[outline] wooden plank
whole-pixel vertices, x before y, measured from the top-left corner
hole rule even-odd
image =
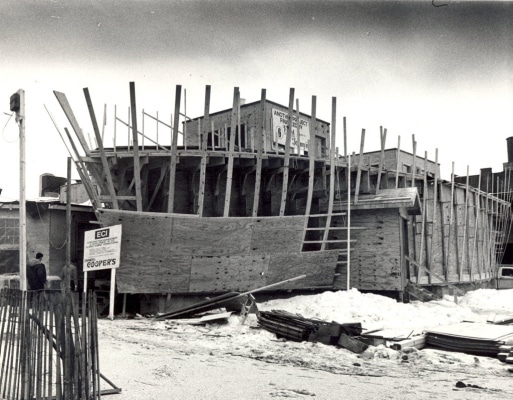
[[[416,163],[416,160],[417,156],[416,155],[417,143],[415,140],[415,135],[412,135],[413,158],[412,162],[411,181],[411,186],[414,187],[415,187]]]
[[[463,267],[465,264],[469,268],[468,264],[467,249],[467,241],[468,219],[468,200],[469,194],[468,196],[469,188],[469,166],[467,166],[466,184],[465,189],[465,195],[464,218],[464,223],[463,234],[461,259],[460,268],[460,276],[464,275],[463,274]]]
[[[400,161],[400,136],[398,136],[398,141],[396,158],[396,162],[395,181],[395,187],[397,190],[398,186],[399,175]]]
[[[312,96],[311,115],[311,126],[309,138],[309,143],[308,154],[309,158],[308,177],[308,186],[307,199],[305,213],[306,217],[310,215],[313,195],[314,182],[315,174],[315,155],[317,154],[316,141],[317,120],[316,115],[316,96]],[[308,218],[305,221],[305,228],[308,223]]]
[[[335,158],[336,136],[336,97],[332,97],[332,120],[331,133],[330,156],[330,186],[329,191],[328,206],[325,229],[323,237],[323,242],[321,245],[321,251],[326,249],[326,241],[328,240],[329,230],[331,223],[335,193]]]
[[[260,199],[261,186],[262,172],[262,160],[263,142],[263,138],[265,135],[265,115],[266,93],[266,89],[261,89],[260,113],[261,111],[260,126],[257,130],[256,147],[257,155],[255,177],[255,184],[253,202],[252,212],[252,216],[255,217],[258,215],[258,211]]]
[[[239,88],[235,86],[234,90],[232,111],[231,114],[231,125],[230,144],[228,159],[227,173],[224,206],[223,217],[229,217],[230,211],[230,207],[232,187],[233,174],[234,156],[235,142],[236,130],[240,97]]]
[[[109,194],[111,199],[112,206],[115,210],[119,208],[113,181],[110,169],[107,158],[106,159],[102,138],[100,134],[94,110],[88,88],[84,88],[83,90],[86,100],[87,105],[92,123],[93,129],[100,152],[100,156],[103,168],[103,174],[107,181],[107,186]]]
[[[207,140],[209,124],[209,119],[210,97],[211,89],[210,85],[206,85],[205,96],[204,119],[203,129],[202,152],[202,156],[200,166],[199,188],[198,199],[198,210],[197,212],[200,217],[203,216],[204,201],[205,195],[206,170],[207,160]],[[214,138],[212,138],[212,145],[214,145]]]
[[[88,145],[83,135],[83,133],[77,121],[69,103],[65,94],[54,90],[54,95],[55,95],[74,131],[77,136],[82,147],[86,155],[89,156],[90,154],[90,150]]]
[[[134,172],[135,184],[135,190],[137,199],[136,202],[137,211],[142,211],[143,209],[142,201],[141,184],[141,172],[139,154],[138,138],[137,125],[136,102],[135,93],[135,83],[130,81],[130,91],[131,111],[132,127],[133,149]]]
[[[192,257],[189,292],[219,292],[236,291],[241,292],[251,290],[265,285],[269,263],[270,256],[265,254],[256,254],[252,255],[241,255],[206,257]]]
[[[168,213],[172,213],[174,210],[174,203],[176,183],[176,166],[178,161],[177,146],[179,126],[180,105],[181,99],[181,85],[176,85],[175,94],[175,102],[174,117],[172,135],[171,155],[170,166],[170,174],[168,192],[168,204],[167,209]]]
[[[284,216],[287,202],[288,190],[289,171],[290,153],[290,147],[292,131],[293,122],[292,121],[293,112],[294,94],[294,88],[290,88],[289,95],[288,123],[286,137],[285,149],[285,153],[283,161],[283,176],[281,196],[279,216]]]
[[[356,180],[356,185],[354,197],[354,204],[358,203],[359,192],[360,190],[361,176],[363,161],[363,154],[365,138],[365,129],[362,129],[360,144],[360,151],[358,159],[357,175]]]
[[[383,132],[383,127],[380,127],[380,138],[381,148],[379,164],[378,168],[378,172],[376,188],[376,194],[380,189],[381,181],[381,177],[383,170],[384,160],[385,156],[384,153],[386,142],[387,129],[385,128]]]
[[[89,176],[85,165],[67,128],[64,129],[77,159],[75,162],[76,168],[90,198],[94,208],[96,209],[100,206],[100,202],[98,198],[98,194],[93,185]]]

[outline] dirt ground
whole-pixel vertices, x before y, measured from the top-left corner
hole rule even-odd
[[[121,389],[123,393],[105,397],[119,400],[152,399],[221,399],[225,400],[254,399],[405,399],[504,399],[513,397],[513,373],[508,371],[508,366],[493,358],[479,357],[430,349],[401,353],[386,349],[378,349],[371,355],[357,355],[344,349],[315,343],[298,343],[280,340],[268,332],[257,328],[251,321],[241,326],[236,317],[231,317],[229,324],[204,327],[172,324],[144,319],[136,320],[100,320],[99,329],[101,351],[100,364],[102,374]],[[468,386],[461,388],[455,386],[458,381]],[[104,380],[102,388],[110,388]]]

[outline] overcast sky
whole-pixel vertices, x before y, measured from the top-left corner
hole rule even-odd
[[[82,89],[89,87],[99,121],[107,103],[107,129],[112,128],[114,104],[126,116],[129,99],[129,81],[135,81],[138,109],[170,116],[174,106],[175,84],[187,89],[187,114],[193,117],[203,114],[205,85],[212,85],[211,112],[231,107],[234,86],[248,102],[260,100],[260,89],[266,88],[268,99],[288,106],[289,88],[294,88],[302,112],[310,113],[312,94],[317,96],[319,118],[331,121],[331,97],[337,97],[337,136],[342,150],[342,116],[347,118],[349,152],[358,152],[362,127],[366,130],[365,151],[379,150],[379,126],[387,127],[387,147],[397,147],[399,135],[402,149],[412,152],[412,134],[417,142],[417,154],[433,159],[438,148],[443,178],[450,179],[451,163],[455,163],[456,174],[465,175],[468,164],[472,175],[479,173],[480,168],[492,167],[495,172],[502,171],[502,163],[507,161],[506,138],[512,136],[513,84],[513,3],[434,1],[362,2],[281,0],[267,1],[90,0],[66,1],[1,0],[0,5],[0,128],[0,186],[3,196],[18,198],[18,155],[17,126],[9,116],[9,96],[21,88],[26,91],[27,195],[36,196],[39,174],[66,175],[66,150],[44,107],[48,107],[61,129],[69,127],[53,94],[53,89],[66,93],[84,131],[92,134]]]

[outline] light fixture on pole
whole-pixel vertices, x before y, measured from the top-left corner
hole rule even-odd
[[[10,97],[10,110],[16,113],[16,121],[19,126],[20,152],[20,158],[19,162],[20,174],[19,178],[20,182],[19,189],[20,193],[19,204],[19,265],[20,290],[27,291],[26,266],[27,259],[26,250],[26,211],[25,188],[25,94],[24,90],[20,89]]]

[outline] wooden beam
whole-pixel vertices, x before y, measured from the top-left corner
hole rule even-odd
[[[306,217],[310,215],[313,195],[314,182],[315,174],[315,157],[317,153],[316,144],[316,132],[317,128],[316,107],[316,96],[312,96],[311,115],[311,125],[309,135],[309,148],[308,146],[309,163],[308,174],[309,174],[307,198],[305,213]],[[305,224],[308,225],[308,218],[305,219]]]
[[[289,92],[289,98],[288,121],[288,128],[286,134],[285,152],[283,168],[284,168],[283,175],[282,189],[279,216],[284,216],[287,202],[287,194],[289,173],[290,151],[290,147],[292,131],[293,104],[294,102],[294,88],[291,88]]]
[[[168,167],[167,163],[163,163],[161,166],[161,172],[157,183],[152,196],[148,204],[147,208],[148,212],[151,208],[155,200],[166,175]]]
[[[335,157],[336,135],[336,97],[332,97],[332,117],[331,132],[330,155],[330,183],[328,205],[327,215],[326,220],[326,224],[323,238],[323,242],[321,245],[321,251],[325,250],[329,235],[329,230],[331,223],[335,193]]]
[[[206,85],[205,94],[204,119],[203,130],[202,151],[202,155],[200,169],[199,185],[198,202],[198,210],[197,212],[199,216],[203,216],[204,204],[205,190],[206,176],[207,154],[208,135],[209,121],[209,115],[210,101],[211,89],[210,85]],[[212,146],[214,143],[214,139],[212,136]]]
[[[91,99],[88,88],[84,88],[83,90],[85,97],[91,120],[95,136],[98,144],[103,170],[104,175],[107,181],[107,186],[109,194],[111,198],[110,201],[114,209],[119,209],[118,202],[116,198],[116,193],[110,169],[109,165],[104,149],[102,137],[100,134],[99,129],[96,118],[93,105]]]
[[[379,163],[377,180],[376,189],[376,193],[379,191],[381,182],[381,177],[383,169],[384,161],[384,157],[385,145],[386,141],[387,129],[385,128],[383,132],[383,127],[380,127],[380,138],[381,146],[380,159]]]
[[[430,270],[429,268],[422,264],[415,261],[408,257],[406,257],[407,261],[408,261],[416,266],[420,269],[424,270],[425,272],[439,280],[444,284],[453,289],[461,295],[462,295],[466,294],[460,289],[456,286],[450,283],[441,276]]]
[[[261,186],[262,164],[263,138],[265,134],[265,122],[266,120],[265,115],[266,93],[266,89],[261,89],[261,95],[260,110],[261,116],[260,120],[261,126],[257,130],[256,147],[257,151],[257,155],[255,177],[255,183],[253,203],[252,216],[255,217],[258,215],[258,211],[260,196]]]
[[[426,217],[427,209],[426,205],[427,201],[427,183],[426,170],[424,170],[424,190],[422,202],[422,210],[421,229],[420,250],[419,254],[418,263],[423,263],[425,234]],[[417,284],[420,279],[420,269],[417,268]],[[427,156],[427,152],[425,152],[425,166],[426,164]],[[412,177],[414,180],[413,176]],[[426,259],[427,261],[427,256]]]
[[[134,167],[134,171],[136,198],[137,198],[136,203],[137,211],[143,211],[141,189],[141,178],[140,174],[141,172],[139,156],[137,124],[136,104],[135,91],[135,86],[134,82],[130,82],[129,86],[130,86],[131,115],[132,123],[133,152]]]
[[[168,200],[167,213],[173,213],[174,209],[174,199],[176,183],[176,167],[178,159],[177,148],[178,135],[179,123],[180,107],[181,95],[181,85],[176,85],[175,94],[175,102],[174,117],[172,135],[171,157],[170,166],[170,174],[168,194]]]
[[[231,117],[231,128],[230,135],[228,161],[227,173],[226,186],[224,208],[223,216],[228,218],[230,211],[231,194],[232,188],[233,174],[234,156],[235,144],[236,130],[238,118],[238,112],[239,108],[240,96],[239,87],[234,87],[233,103]]]
[[[474,258],[476,251],[478,252],[477,256],[477,267],[479,274],[480,279],[482,279],[481,267],[479,263],[479,256],[478,235],[478,229],[480,213],[480,196],[481,178],[482,174],[480,170],[478,181],[478,187],[477,191],[474,191],[474,196],[475,218],[474,235],[474,239],[472,248],[472,252],[470,260],[471,270],[473,269]]]
[[[90,198],[94,208],[96,209],[100,207],[100,203],[97,191],[95,190],[87,171],[87,169],[82,159],[74,142],[68,129],[64,127],[64,129],[77,159],[75,162],[76,167],[80,177]]]
[[[411,187],[415,187],[415,183],[416,167],[416,153],[417,143],[415,140],[415,135],[412,135],[412,139],[413,155],[412,167],[411,180]]]
[[[88,146],[82,131],[76,119],[69,103],[65,94],[60,92],[54,91],[54,95],[55,95],[74,131],[77,136],[82,147],[86,155],[90,156],[90,150]]]
[[[358,202],[359,193],[361,181],[361,174],[363,162],[363,156],[365,137],[365,129],[362,129],[360,145],[360,151],[358,161],[356,184],[354,198],[354,204],[357,204]]]
[[[396,165],[395,184],[395,188],[397,189],[398,187],[400,163],[400,136],[398,136],[398,140],[396,160]]]
[[[466,250],[467,250],[467,240],[468,218],[468,203],[469,181],[469,166],[467,165],[466,185],[465,188],[465,197],[464,220],[464,227],[462,245],[462,251],[460,269],[460,281],[463,275],[463,266],[465,262],[469,270],[470,279],[471,281],[471,272],[468,263],[468,258]]]

